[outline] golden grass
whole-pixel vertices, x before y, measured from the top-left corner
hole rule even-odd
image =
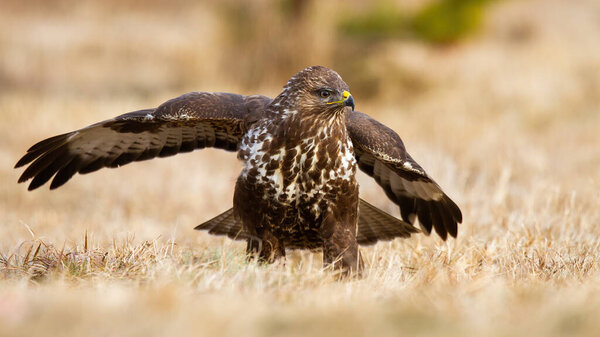
[[[465,218],[457,239],[444,242],[435,237],[419,236],[363,248],[368,270],[363,279],[337,283],[321,266],[320,254],[293,252],[285,264],[263,266],[244,261],[244,244],[194,231],[192,227],[230,207],[234,182],[240,166],[233,154],[211,149],[77,177],[55,192],[42,188],[31,193],[15,182],[22,171],[11,169],[21,154],[35,141],[132,110],[155,105],[179,93],[192,90],[278,93],[272,78],[283,80],[291,74],[271,74],[252,91],[237,82],[234,74],[218,75],[226,66],[218,60],[230,47],[222,36],[217,1],[183,12],[153,2],[155,12],[134,2],[82,5],[48,13],[9,2],[0,6],[0,117],[0,180],[0,336],[35,335],[245,335],[358,335],[529,336],[597,335],[600,312],[600,126],[600,28],[597,23],[598,4],[593,0],[572,3],[549,1],[500,2],[492,8],[487,26],[478,38],[450,48],[437,49],[409,41],[392,41],[379,46],[380,52],[364,56],[364,71],[378,78],[379,94],[367,102],[353,89],[359,108],[398,131],[411,153],[461,206]],[[360,175],[362,197],[395,214],[399,213],[371,180]],[[148,34],[131,26],[151,29]]]

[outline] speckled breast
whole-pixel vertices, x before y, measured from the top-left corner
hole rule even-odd
[[[260,123],[248,132],[242,142],[238,156],[244,163],[244,168],[238,181],[247,192],[259,200],[250,201],[246,211],[255,213],[247,218],[256,219],[253,223],[243,223],[251,230],[261,231],[266,225],[279,238],[283,240],[286,248],[318,248],[322,245],[318,233],[325,213],[330,205],[350,193],[358,193],[355,177],[356,167],[352,144],[346,133],[345,126],[340,122],[334,121],[331,123],[304,129],[300,134],[290,130],[294,125],[278,125],[271,123]]]

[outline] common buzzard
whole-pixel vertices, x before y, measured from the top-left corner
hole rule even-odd
[[[173,155],[207,147],[236,151],[244,166],[237,180],[232,208],[197,227],[210,233],[247,241],[247,253],[268,263],[285,256],[285,249],[323,249],[324,264],[346,272],[360,272],[363,266],[358,247],[397,237],[408,237],[419,230],[413,226],[417,217],[422,232],[429,235],[433,228],[443,240],[457,235],[457,224],[463,220],[460,209],[407,153],[399,136],[392,130],[363,113],[354,110],[354,101],[348,86],[335,71],[319,66],[312,66],[292,76],[276,99],[258,95],[246,96],[229,93],[192,92],[170,100],[155,108],[132,112],[71,132],[49,138],[33,145],[14,167],[29,165],[19,179],[19,183],[32,179],[28,190],[35,189],[51,179],[50,190],[65,184],[75,173],[89,173],[104,167],[118,167],[132,162]],[[358,198],[358,186],[355,176],[356,166],[376,180],[390,200],[399,205],[402,221]]]

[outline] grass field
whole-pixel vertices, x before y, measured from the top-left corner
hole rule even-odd
[[[321,32],[334,33],[321,14],[334,11],[340,3],[325,4],[327,10],[309,9],[315,28],[299,37],[307,46],[315,35],[323,44],[316,55],[298,57],[280,67],[297,70],[317,62],[338,70],[351,86],[358,108],[398,131],[411,154],[461,207],[464,217],[457,239],[447,241],[421,235],[362,248],[368,271],[363,279],[339,282],[321,268],[321,254],[294,251],[283,265],[262,266],[244,261],[245,244],[191,230],[195,226],[230,207],[235,179],[241,166],[232,153],[206,150],[78,176],[55,192],[44,187],[31,193],[16,182],[21,171],[12,168],[24,151],[36,141],[130,111],[153,106],[190,90],[277,94],[291,73],[283,71],[263,75],[256,69],[268,69],[270,60],[259,62],[262,49],[245,46],[253,57],[231,66],[238,52],[227,38],[217,0],[200,3],[182,1],[173,7],[159,2],[84,2],[74,7],[65,2],[24,4],[13,0],[0,3],[0,251],[0,336],[39,335],[61,336],[154,335],[301,336],[311,334],[334,336],[380,335],[453,336],[597,336],[600,329],[600,71],[600,4],[596,0],[497,1],[490,9],[481,33],[453,46],[431,46],[409,39],[384,41],[370,46],[378,52],[349,54],[344,59],[362,59],[360,69],[339,60],[345,48],[324,42]],[[361,197],[398,216],[398,212],[373,181],[361,174]],[[376,80],[377,94],[367,94],[372,82],[360,82],[366,77]],[[240,82],[236,67],[244,67],[251,76]],[[269,4],[259,1],[257,11]],[[415,1],[398,1],[412,7]]]

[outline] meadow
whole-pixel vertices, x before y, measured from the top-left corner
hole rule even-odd
[[[239,4],[233,1],[154,1],[26,2],[8,0],[0,5],[0,336],[40,335],[63,336],[148,335],[303,336],[309,334],[333,336],[438,336],[596,336],[600,327],[600,44],[600,3],[594,0],[568,2],[557,0],[496,1],[488,5],[481,28],[458,42],[437,44],[405,36],[363,41],[341,34],[332,18],[353,7],[360,11],[360,1],[308,2],[300,17],[277,13],[273,0]],[[265,266],[244,260],[245,243],[193,231],[193,227],[231,207],[234,182],[241,167],[234,154],[210,149],[79,175],[55,192],[45,186],[31,193],[16,181],[22,171],[12,168],[29,146],[43,138],[70,131],[126,112],[154,106],[187,91],[224,91],[275,96],[292,73],[315,63],[335,68],[350,86],[358,108],[400,133],[410,153],[461,207],[464,220],[454,241],[420,235],[361,248],[368,270],[363,278],[340,282],[322,269],[320,253],[290,252],[285,263]],[[396,216],[400,213],[371,179],[360,173],[361,197]],[[422,6],[421,1],[395,1],[406,12]]]

